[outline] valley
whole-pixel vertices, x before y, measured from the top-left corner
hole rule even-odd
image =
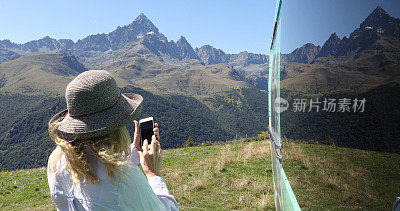
[[[48,155],[54,146],[47,134],[47,124],[50,117],[65,106],[64,93],[66,85],[78,74],[89,69],[103,69],[112,73],[123,92],[132,92],[140,94],[145,98],[141,117],[154,116],[159,123],[164,138],[162,144],[163,148],[179,148],[190,137],[197,143],[217,142],[252,136],[267,130],[267,92],[269,56],[262,54],[254,54],[246,51],[236,54],[229,54],[208,44],[194,49],[183,35],[178,41],[168,40],[144,14],[140,14],[133,22],[108,33],[87,36],[75,42],[68,39],[55,39],[48,37],[22,44],[16,44],[8,40],[0,40],[0,120],[0,171],[44,166]],[[308,43],[287,54],[282,54],[281,96],[291,102],[297,98],[315,99],[334,98],[366,98],[366,110],[362,113],[296,113],[290,110],[282,114],[282,125],[284,137],[315,143],[326,143],[328,137],[332,138],[337,146],[396,153],[400,153],[399,109],[400,105],[400,19],[392,17],[378,6],[348,37],[339,38],[334,32],[322,47]]]

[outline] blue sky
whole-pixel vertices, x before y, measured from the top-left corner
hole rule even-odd
[[[150,19],[169,40],[178,40],[180,35],[184,35],[193,47],[200,47],[205,44],[209,44],[228,53],[237,53],[245,50],[255,53],[266,53],[269,45],[274,17],[275,1],[261,0],[206,0],[196,1],[172,0],[168,1],[152,0],[121,0],[109,1],[103,0],[69,1],[22,0],[18,1],[0,1],[0,40],[7,39],[17,43],[22,43],[48,36],[58,39],[63,38],[69,38],[75,41],[92,34],[107,33],[114,30],[118,25],[122,26],[130,23],[142,12]],[[400,17],[400,0],[387,0],[383,1],[371,0],[283,0],[281,51],[287,53],[308,42],[322,46],[331,33],[336,32],[340,37],[347,36],[379,5],[390,14],[395,17]]]

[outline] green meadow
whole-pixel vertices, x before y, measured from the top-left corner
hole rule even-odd
[[[176,198],[182,210],[228,210],[274,210],[272,174],[270,156],[269,141],[257,139],[223,143],[207,146],[201,146],[163,150],[163,176],[166,181],[170,191]],[[400,155],[361,150],[324,145],[297,143],[290,141],[284,143],[284,168],[301,208],[305,210],[312,209],[334,210],[341,209],[391,209],[396,197],[400,192]],[[24,210],[28,209],[47,210],[56,210],[50,198],[45,168],[0,172],[0,210]]]

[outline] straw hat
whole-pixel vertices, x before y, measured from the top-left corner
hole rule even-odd
[[[72,140],[79,139],[89,139],[103,136],[124,126],[137,117],[140,113],[142,105],[143,97],[137,94],[129,93],[121,94],[120,90],[115,80],[109,72],[101,70],[91,70],[82,73],[69,83],[67,87],[65,96],[67,105],[67,109],[63,110],[52,117],[49,123],[50,128],[55,124],[59,123],[59,127],[56,130],[57,135],[61,138]]]

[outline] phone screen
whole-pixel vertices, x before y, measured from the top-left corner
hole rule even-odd
[[[140,127],[141,140],[141,144],[143,147],[144,140],[148,139],[148,143],[150,146],[152,139],[152,135],[154,135],[153,128],[154,130],[154,122],[152,117],[148,117],[150,118],[146,118],[139,121]]]

